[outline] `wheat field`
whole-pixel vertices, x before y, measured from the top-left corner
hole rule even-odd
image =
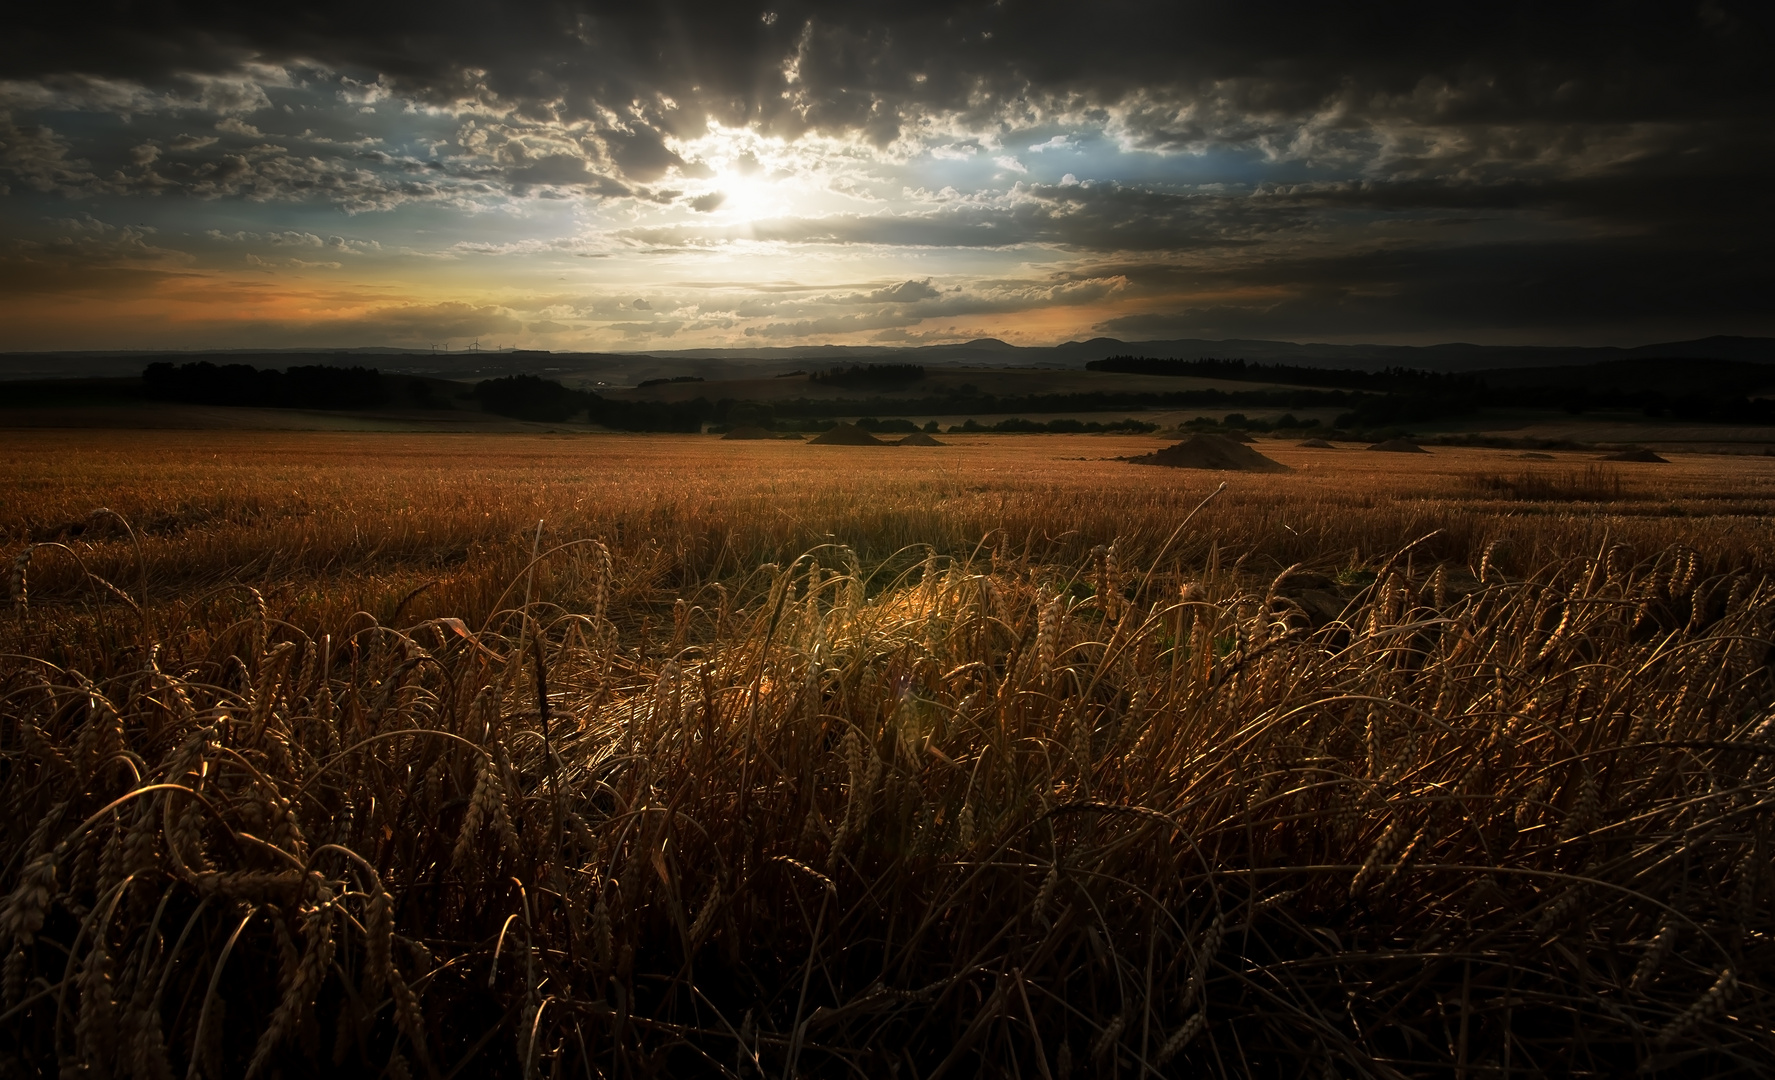
[[[1775,1067],[1770,811],[1775,802],[1774,459],[1686,457],[1658,466],[1452,448],[1423,456],[1259,446],[1296,471],[1252,476],[1134,467],[1113,459],[1158,446],[1152,437],[980,436],[943,448],[832,448],[687,437],[282,435],[5,433],[0,528],[12,583],[0,635],[0,868],[0,1073],[123,1077],[356,1076],[1292,1076],[1765,1075]]]

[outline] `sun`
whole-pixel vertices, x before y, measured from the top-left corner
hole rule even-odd
[[[711,212],[724,217],[747,220],[773,216],[786,208],[785,192],[764,174],[764,170],[749,161],[745,163],[724,163],[717,167],[712,190],[721,197],[709,208]]]
[[[741,221],[781,215],[791,208],[794,169],[785,159],[787,150],[781,143],[746,129],[729,129],[712,122],[706,135],[674,146],[685,159],[707,167],[701,193],[689,201],[692,209],[716,218]]]

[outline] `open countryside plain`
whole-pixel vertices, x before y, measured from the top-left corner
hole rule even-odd
[[[1669,464],[1599,462],[1597,453],[1441,448],[1422,455],[1255,444],[1292,472],[1251,474],[1135,466],[1121,460],[1165,445],[1155,436],[946,436],[942,447],[833,447],[688,436],[1,431],[0,534],[12,576],[0,661],[6,868],[3,1064],[107,1062],[114,1074],[644,1076],[1618,1075],[1639,1069],[1751,1075],[1775,1069],[1770,805],[1774,805],[1775,457],[1675,455]]]

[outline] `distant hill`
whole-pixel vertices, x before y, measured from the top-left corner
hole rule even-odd
[[[335,365],[372,360],[381,371],[470,380],[524,373],[629,386],[642,380],[695,375],[716,380],[802,368],[894,363],[931,367],[998,366],[1080,368],[1087,362],[1117,355],[1167,359],[1240,359],[1257,364],[1378,371],[1397,367],[1444,373],[1558,368],[1637,360],[1703,360],[1762,365],[1775,364],[1775,338],[1717,337],[1634,347],[1492,346],[1456,343],[1428,346],[1308,344],[1257,339],[1128,341],[1100,338],[1039,347],[1016,346],[994,339],[930,346],[834,345],[769,348],[705,348],[628,353],[521,350],[438,353],[388,348],[312,350],[113,351],[0,353],[0,380],[136,375],[152,362],[234,364],[274,367]]]
[[[831,358],[857,361],[901,356],[918,363],[959,365],[972,363],[1076,367],[1111,355],[1132,355],[1161,359],[1236,358],[1255,363],[1372,370],[1403,368],[1445,372],[1462,372],[1495,369],[1579,365],[1638,358],[1706,359],[1775,365],[1775,338],[1719,337],[1632,347],[1492,346],[1457,343],[1428,346],[1306,344],[1256,339],[1184,339],[1128,342],[1108,337],[1044,347],[1019,347],[991,338],[959,344],[914,347],[834,346],[767,349],[711,349],[652,351],[654,358],[792,360]]]

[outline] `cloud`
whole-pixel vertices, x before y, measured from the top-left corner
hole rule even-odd
[[[996,248],[1035,244],[1103,251],[1202,249],[1250,244],[1254,232],[1277,227],[1299,211],[1281,204],[1253,205],[1249,199],[1175,192],[1109,183],[1062,182],[1056,185],[1019,184],[1003,195],[980,198],[950,197],[925,210],[766,219],[719,225],[686,224],[621,230],[619,237],[660,247],[707,247],[746,241],[788,244],[879,245],[951,248]]]
[[[87,213],[49,221],[50,231],[43,241],[16,242],[0,250],[0,296],[43,298],[71,293],[98,297],[124,297],[148,292],[167,279],[189,276],[192,259],[186,254],[158,243],[154,229],[108,222]]]
[[[644,182],[657,180],[671,168],[681,167],[686,163],[676,153],[665,146],[661,132],[645,127],[630,129],[602,129],[597,132],[609,156],[627,177]]]
[[[929,131],[935,145],[958,144],[983,131],[1037,129],[1090,114],[1111,122],[1131,144],[1169,152],[1276,136],[1319,118],[1356,130],[1380,115],[1453,125],[1530,119],[1612,124],[1633,113],[1690,119],[1709,115],[1765,116],[1768,90],[1755,75],[1767,52],[1749,4],[1734,0],[1703,6],[1726,19],[1676,4],[1621,20],[1579,18],[1508,0],[1482,13],[1383,2],[1356,10],[1296,4],[1276,8],[1134,5],[1082,18],[1060,6],[831,7],[799,10],[766,24],[753,9],[711,4],[666,17],[650,6],[577,12],[545,6],[510,9],[491,21],[468,9],[200,9],[117,14],[96,26],[70,5],[39,5],[14,17],[0,69],[20,83],[49,83],[134,112],[131,86],[235,116],[262,109],[298,62],[352,74],[337,83],[341,103],[354,108],[406,101],[438,111],[535,115],[600,123],[625,174],[643,183],[671,162],[661,134],[687,134],[708,118],[791,137],[809,132],[854,135],[877,147]]]
[[[744,339],[783,341],[797,339],[816,341],[866,335],[882,340],[884,332],[899,340],[914,340],[915,328],[937,320],[948,321],[963,317],[991,317],[1023,312],[1097,305],[1118,295],[1128,285],[1124,278],[1112,276],[1085,279],[997,280],[939,289],[929,281],[908,281],[870,291],[806,294],[792,290],[751,298],[732,306],[722,319],[741,328]]]
[[[644,299],[636,299],[631,305],[634,309],[641,310],[652,310],[653,305]]]
[[[1427,334],[1450,330],[1480,335],[1507,331],[1533,341],[1572,332],[1626,334],[1653,341],[1698,324],[1754,333],[1758,323],[1754,298],[1775,288],[1775,271],[1748,250],[1730,253],[1670,240],[1649,245],[1617,237],[1600,243],[1525,242],[1300,256],[1202,273],[1171,267],[1119,268],[1139,284],[1149,310],[1100,321],[1093,330],[1122,338],[1231,337],[1299,338],[1315,335],[1347,338],[1384,332]]]
[[[884,303],[907,303],[936,298],[941,294],[931,286],[929,278],[922,281],[905,281],[893,286],[870,293],[868,299],[873,302]]]
[[[829,316],[793,322],[775,322],[745,327],[744,334],[748,337],[769,339],[778,338],[798,338],[843,336],[865,331],[914,325],[920,320],[910,316],[884,309],[873,313]]]
[[[375,309],[364,314],[330,322],[328,326],[335,334],[335,340],[394,341],[407,342],[475,338],[500,334],[516,334],[523,325],[507,308],[453,301],[433,304],[404,304]]]
[[[281,68],[256,67],[252,72],[231,72],[216,74],[199,73],[183,75],[184,80],[195,86],[198,106],[210,112],[235,116],[246,114],[269,108],[271,103],[261,83],[265,81],[288,84],[288,75]],[[245,124],[252,135],[258,134]]]
[[[681,320],[662,320],[650,322],[609,323],[603,328],[607,331],[617,333],[628,339],[643,339],[655,337],[668,338],[673,337],[686,327]]]
[[[372,240],[349,239],[336,235],[330,235],[324,238],[314,233],[295,230],[276,230],[260,233],[237,230],[228,234],[213,228],[205,231],[203,235],[213,241],[224,243],[249,243],[288,247],[323,248],[335,254],[362,254],[380,250],[380,244]]]
[[[189,242],[195,253],[338,259],[380,235],[387,259],[436,260],[496,255],[536,271],[567,255],[624,259],[638,291],[676,278],[662,269],[709,256],[793,260],[803,247],[834,284],[792,298],[749,286],[705,310],[667,288],[651,294],[674,319],[610,326],[611,336],[756,331],[755,336],[923,333],[915,320],[1005,316],[1043,304],[1129,334],[1214,325],[1259,327],[1488,325],[1555,326],[1559,312],[1510,292],[1510,280],[1544,280],[1524,252],[1538,252],[1570,277],[1540,289],[1585,321],[1616,309],[1576,283],[1602,283],[1635,301],[1618,315],[1753,323],[1768,304],[1709,270],[1708,256],[1762,282],[1740,253],[1769,245],[1766,181],[1775,168],[1767,19],[1747,0],[1656,6],[1608,20],[1515,0],[1484,7],[1402,5],[1117,5],[1080,19],[1075,8],[1036,0],[1017,4],[783,6],[772,20],[739,5],[521,5],[486,13],[434,5],[127,6],[98,21],[78,5],[31,5],[11,17],[0,51],[0,248],[48,266],[47,246],[87,236],[45,224],[67,200],[168,227],[141,243],[171,251],[180,217],[220,227]],[[109,282],[145,269],[126,244],[110,253]],[[365,238],[334,244],[322,216],[342,211]],[[1711,283],[1719,300],[1703,302],[1677,270]]]
[[[464,181],[415,168],[394,174],[366,168],[343,159],[291,155],[274,146],[219,156],[192,168],[182,180],[183,189],[200,198],[241,197],[255,202],[324,200],[337,204],[349,213],[385,211],[410,202],[465,202],[494,192],[485,182]]]
[[[1456,162],[1483,145],[1493,162],[1526,161],[1511,134],[1538,124],[1542,149],[1571,139],[1594,144],[1626,125],[1662,125],[1690,146],[1728,126],[1751,131],[1768,110],[1770,89],[1757,73],[1766,52],[1738,3],[1727,2],[1707,18],[1679,8],[1617,21],[1572,20],[1511,2],[1481,18],[1386,4],[1357,13],[1298,5],[1272,11],[1136,5],[1084,21],[1040,8],[941,7],[890,14],[868,6],[799,12],[765,25],[752,12],[710,5],[682,17],[662,17],[647,7],[567,16],[549,7],[507,11],[496,23],[457,11],[316,12],[312,17],[274,10],[118,16],[95,28],[64,5],[41,5],[18,17],[0,54],[0,101],[15,109],[205,112],[250,129],[243,117],[275,107],[272,96],[322,86],[344,107],[399,105],[417,115],[477,117],[540,136],[578,143],[627,185],[654,183],[672,169],[698,171],[673,148],[714,121],[780,137],[835,136],[877,147],[923,146],[932,154],[969,157],[1022,131],[1046,136],[1026,144],[1031,154],[1082,149],[1076,126],[1101,131],[1127,147],[1170,154],[1240,148],[1278,160]]]
[[[89,162],[76,158],[68,140],[46,126],[16,124],[7,116],[0,114],[0,170],[28,188],[43,192],[85,186],[96,179]]]

